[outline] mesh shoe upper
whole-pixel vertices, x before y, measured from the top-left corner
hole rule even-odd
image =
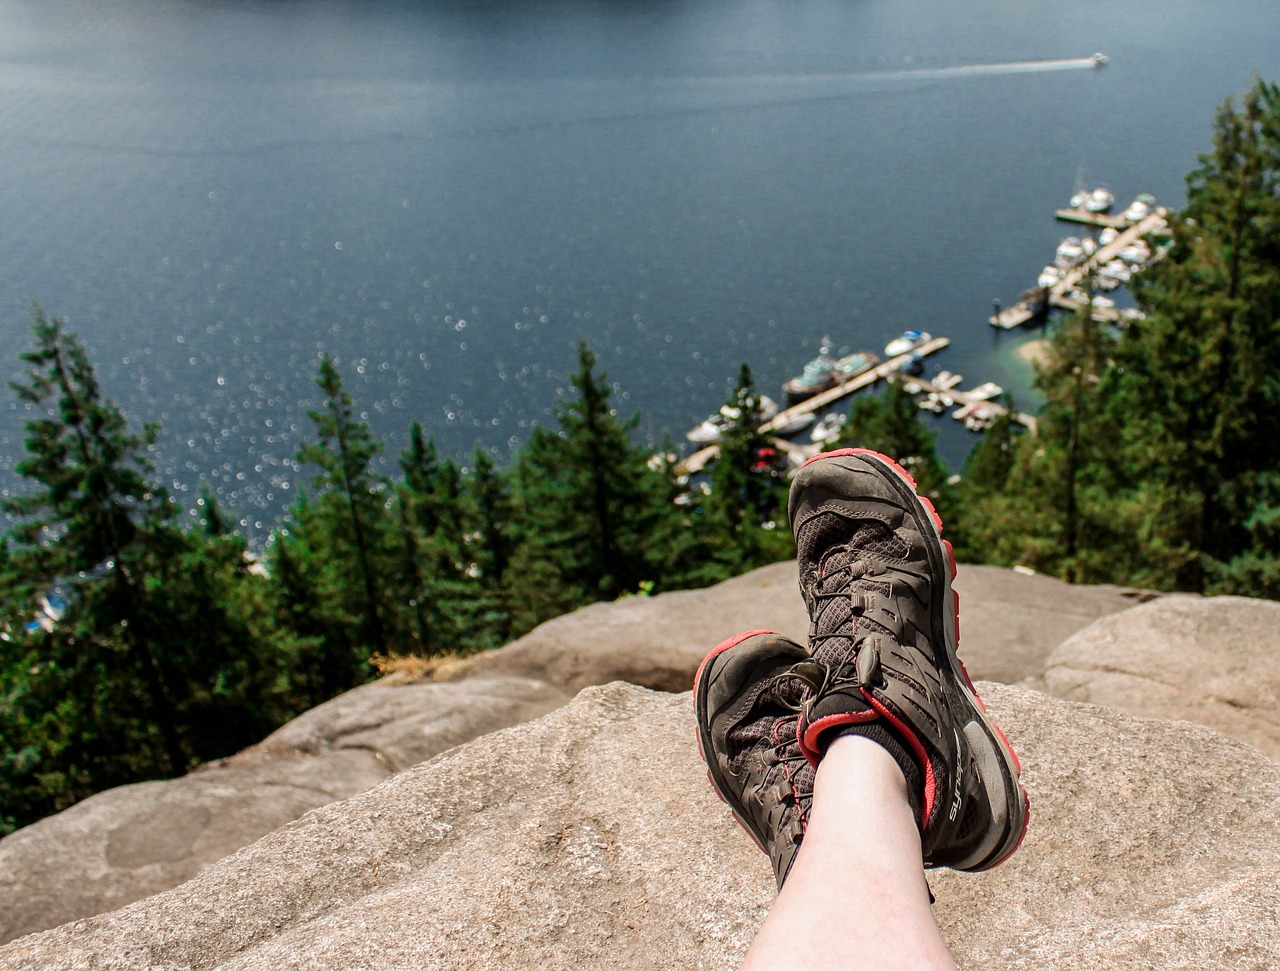
[[[785,880],[803,838],[812,800],[814,769],[802,753],[797,735],[800,705],[805,683],[790,674],[795,665],[808,660],[808,651],[778,633],[755,631],[728,639],[705,658],[695,679],[694,698],[700,748],[713,786],[757,844],[769,854],[779,888]]]
[[[801,588],[811,615],[811,651],[823,674],[804,704],[798,733],[804,753],[816,764],[832,731],[873,722],[887,726],[913,755],[921,771],[920,824],[926,865],[973,869],[992,867],[1015,850],[1026,828],[1026,795],[1019,785],[1017,760],[996,726],[986,716],[956,654],[957,632],[955,598],[951,586],[954,563],[932,506],[917,497],[912,479],[890,459],[864,450],[845,449],[811,459],[793,483],[789,506],[796,541]]]

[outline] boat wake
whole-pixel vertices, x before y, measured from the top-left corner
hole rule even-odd
[[[1023,73],[1042,73],[1071,70],[1091,70],[1099,66],[1095,57],[1036,60],[958,66],[933,69],[911,69],[899,71],[881,72],[874,75],[860,75],[864,77],[893,77],[935,79],[969,75],[993,75]]]

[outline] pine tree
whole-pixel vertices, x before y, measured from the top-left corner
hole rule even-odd
[[[1280,89],[1259,79],[1237,105],[1229,100],[1216,115],[1213,146],[1187,181],[1188,207],[1173,222],[1173,244],[1166,257],[1139,279],[1138,295],[1147,317],[1133,325],[1116,358],[1125,380],[1118,403],[1133,410],[1113,418],[1127,420],[1140,476],[1150,486],[1147,501],[1154,508],[1152,546],[1164,563],[1158,563],[1181,589],[1260,590],[1247,578],[1258,573],[1253,557],[1268,554],[1263,546],[1276,508],[1269,475],[1280,466],[1280,214]],[[1231,567],[1241,556],[1242,574]]]
[[[578,369],[571,379],[576,395],[558,408],[559,434],[538,427],[516,457],[515,469],[517,548],[508,571],[515,579],[510,590],[517,628],[523,628],[582,604],[636,590],[641,581],[657,581],[648,545],[657,512],[650,499],[655,475],[647,466],[645,453],[631,441],[639,416],[621,422],[613,408],[606,377],[596,372],[596,358],[585,344],[578,345]]]
[[[319,468],[311,482],[318,495],[313,508],[319,515],[319,531],[312,530],[313,537],[326,549],[330,568],[344,572],[345,563],[352,567],[344,579],[358,595],[358,603],[344,595],[353,616],[357,617],[359,634],[370,652],[386,653],[388,646],[378,558],[383,548],[386,519],[385,478],[372,472],[372,462],[382,447],[372,439],[367,423],[356,417],[352,400],[343,387],[339,371],[328,356],[322,358],[316,383],[325,396],[322,409],[309,411],[319,442],[303,445],[298,451],[298,462]]]
[[[243,539],[213,527],[189,532],[177,528],[175,506],[153,483],[146,453],[157,432],[153,425],[134,435],[118,408],[103,395],[79,340],[36,309],[36,349],[22,356],[31,368],[13,387],[34,413],[27,423],[27,456],[16,469],[34,485],[32,493],[6,501],[3,508],[18,521],[4,541],[0,644],[0,826],[20,825],[108,786],[187,771],[196,762],[230,753],[261,736],[288,714],[281,693],[282,661],[255,577],[248,570]]]
[[[704,506],[712,533],[708,538],[712,556],[732,575],[790,556],[793,552],[785,511],[787,484],[783,472],[787,461],[770,439],[758,430],[763,422],[761,402],[749,364],[741,364],[735,388],[721,413],[734,417],[722,433],[711,475],[711,493]]]

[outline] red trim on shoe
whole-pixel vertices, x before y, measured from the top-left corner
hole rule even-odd
[[[799,725],[797,725],[798,737],[802,753],[812,766],[816,769],[823,753],[818,746],[818,742],[823,732],[836,727],[853,724],[860,724],[876,720],[879,716],[875,710],[868,710],[864,712],[844,712],[832,714],[809,724],[803,735],[799,735]]]
[[[736,646],[749,638],[760,635],[773,635],[778,633],[771,630],[752,630],[737,634],[723,641],[709,652],[700,663],[693,680],[695,710],[697,705],[696,690],[697,686],[708,663],[720,654]]]
[[[923,772],[923,793],[920,826],[922,833],[930,818],[936,798],[936,779],[932,763],[922,744],[908,726],[864,688],[863,693],[870,705],[892,725],[901,739],[907,743]]]

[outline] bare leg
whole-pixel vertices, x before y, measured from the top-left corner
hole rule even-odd
[[[885,749],[864,737],[846,736],[837,738],[823,757],[816,776],[810,822],[796,861],[748,955],[743,971],[866,969],[910,969],[914,971],[956,971],[933,915],[923,871],[919,834],[909,806],[902,772]]]

